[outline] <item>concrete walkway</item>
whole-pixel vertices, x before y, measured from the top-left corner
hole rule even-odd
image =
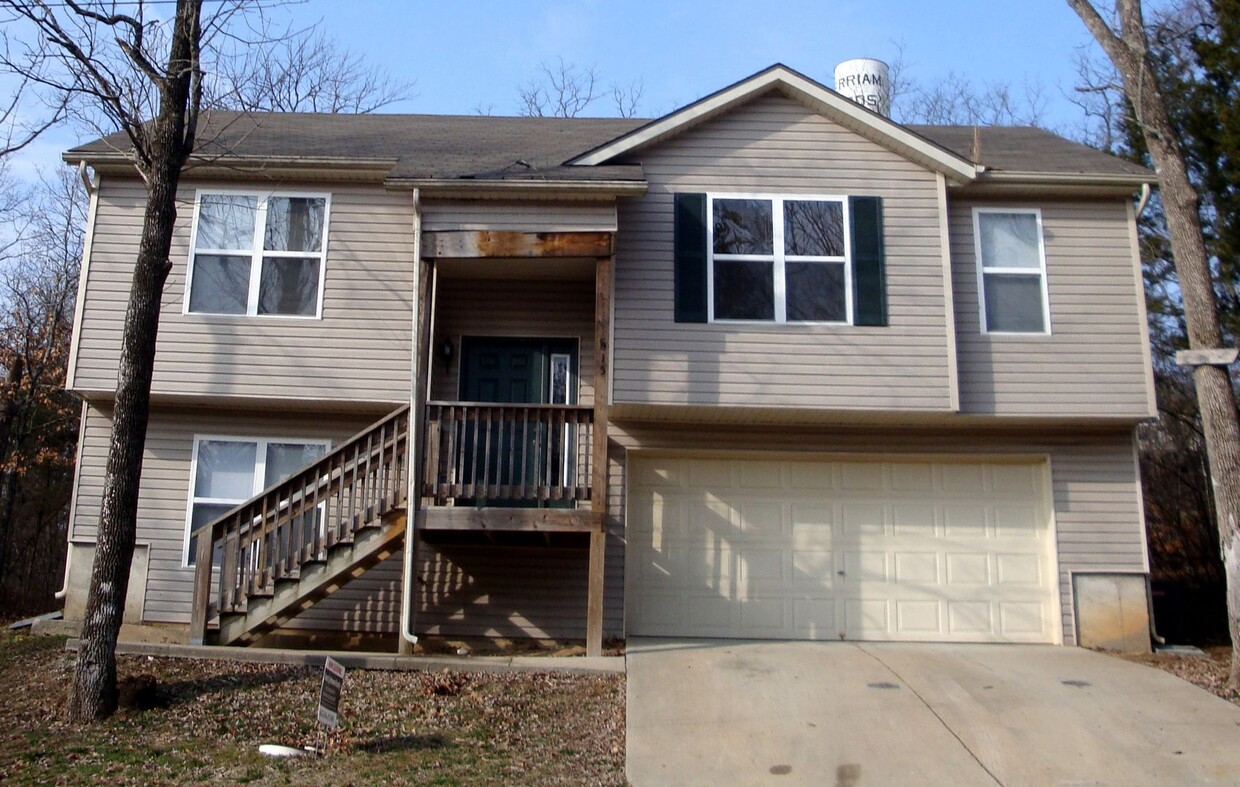
[[[568,674],[622,674],[625,670],[624,659],[619,657],[492,656],[405,655],[343,651],[221,646],[199,646],[180,644],[119,642],[116,649],[118,654],[244,662],[321,666],[329,655],[348,669],[403,671],[422,671],[447,669],[471,672],[552,672]],[[78,640],[66,640],[66,650],[76,651]]]
[[[1044,646],[821,643],[629,639],[627,651],[627,776],[633,785],[807,784],[846,787],[877,785],[1240,785],[1240,709],[1163,671],[1077,648]]]

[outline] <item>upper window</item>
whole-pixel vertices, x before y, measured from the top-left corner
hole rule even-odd
[[[850,323],[852,314],[847,205],[847,199],[831,197],[781,197],[713,196],[710,201],[710,320]]]
[[[320,317],[329,203],[328,195],[233,192],[199,192],[197,203],[186,307],[187,313]]]
[[[1049,315],[1041,215],[1038,209],[1004,209],[976,208],[973,213],[979,273],[979,302],[982,330],[987,333],[1049,333]]]
[[[200,437],[195,439],[184,561],[186,565],[193,565],[196,557],[194,531],[323,456],[329,448],[329,442],[316,440],[258,439]]]

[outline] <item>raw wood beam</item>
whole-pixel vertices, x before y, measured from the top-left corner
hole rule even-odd
[[[586,533],[601,530],[603,518],[591,511],[572,509],[554,509],[480,508],[451,507],[437,508],[432,507],[418,512],[416,526],[419,531],[442,530],[567,532]]]
[[[444,231],[423,233],[422,253],[425,258],[569,258],[577,257],[594,258],[612,253],[612,232],[558,232],[532,233],[513,231],[478,231]]]

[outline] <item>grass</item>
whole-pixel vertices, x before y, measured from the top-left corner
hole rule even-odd
[[[63,722],[63,701],[74,661],[59,639],[18,636],[0,633],[0,781],[15,784],[190,784],[213,783],[320,785],[375,784],[623,784],[624,740],[624,677],[569,675],[546,673],[409,673],[350,671],[345,681],[340,727],[327,736],[313,720],[321,671],[313,668],[121,656],[120,676],[151,675],[157,680],[156,707],[148,710],[126,709],[102,724],[75,726]],[[324,756],[274,761],[256,751],[260,743],[325,746]]]

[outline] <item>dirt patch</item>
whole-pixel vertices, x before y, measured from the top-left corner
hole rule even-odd
[[[1205,657],[1197,656],[1161,653],[1124,655],[1122,658],[1162,669],[1194,684],[1226,700],[1240,705],[1240,691],[1227,687],[1227,681],[1230,668],[1231,647],[1210,647],[1205,649]]]
[[[539,673],[404,672],[349,671],[344,687],[340,728],[326,736],[313,719],[321,668],[146,657],[121,657],[118,672],[137,699],[112,719],[99,725],[73,726],[62,721],[63,700],[75,657],[63,651],[63,640],[9,635],[0,633],[0,781],[21,784],[174,784],[195,783],[364,784],[373,783],[494,784],[624,784],[624,676]],[[256,751],[261,743],[324,747],[324,757],[272,761]]]
[[[579,642],[521,638],[481,638],[426,636],[419,636],[415,652],[419,654],[436,655],[508,656],[537,656],[562,657],[585,656],[585,647]],[[608,640],[603,643],[603,656],[624,656],[624,640]]]

